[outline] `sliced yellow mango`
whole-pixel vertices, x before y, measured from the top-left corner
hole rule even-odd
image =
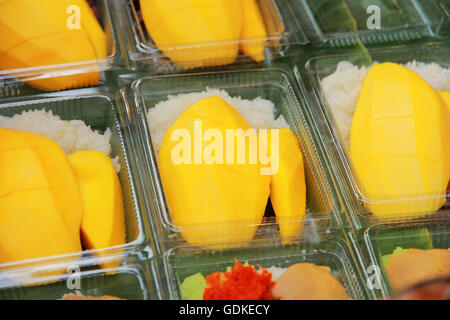
[[[98,21],[94,13],[89,5],[86,0],[64,0],[66,4],[66,8],[74,5],[80,7],[81,18],[80,20],[83,31],[87,33],[90,41],[95,50],[97,59],[104,59],[107,55],[107,45],[106,36],[104,31]]]
[[[271,176],[271,190],[270,197],[280,230],[281,238],[285,241],[295,240],[295,238],[301,232],[306,213],[306,189],[303,159],[301,151],[299,147],[297,139],[290,129],[281,129],[277,131],[279,136],[278,159],[278,170],[275,174]],[[275,137],[271,134],[268,143],[268,155],[272,157],[273,162],[276,156],[272,151],[271,142]]]
[[[442,91],[438,93],[440,93],[440,94],[447,106],[450,113],[450,92],[444,92]],[[449,193],[450,187],[450,182],[447,187],[447,193]]]
[[[0,69],[4,70],[44,66],[78,62],[106,58],[106,40],[105,35],[94,15],[85,0],[65,0],[61,1],[45,0],[13,0],[0,3],[0,34],[4,35],[0,38]],[[33,74],[33,78],[27,78],[27,83],[42,90],[51,91],[56,91],[92,85],[98,83],[100,75],[98,71],[84,73],[68,76],[45,78],[38,74]],[[70,16],[67,11],[69,5],[77,5],[81,11],[80,28],[70,29],[68,23]],[[18,73],[17,77],[22,78]]]
[[[450,111],[450,92],[444,92],[443,91],[439,92],[440,94],[447,106],[449,111]]]
[[[242,26],[242,10],[240,0],[174,0],[170,1],[162,0],[140,0],[140,5],[144,22],[149,33],[156,45],[176,64],[184,68],[191,68],[230,64],[235,61],[238,51],[238,43],[240,38]]]
[[[87,249],[102,249],[124,244],[125,242],[125,227],[123,202],[121,185],[111,159],[102,153],[95,151],[78,151],[69,156],[69,160],[79,184],[84,211],[81,226],[81,230],[82,242]],[[111,268],[119,265],[121,261],[115,260],[115,262],[102,264],[102,268]]]
[[[44,168],[49,185],[52,186],[52,190],[55,195],[55,204],[59,213],[64,220],[68,228],[71,228],[70,234],[76,235],[75,240],[76,244],[80,243],[79,232],[81,217],[83,210],[78,185],[71,167],[64,151],[53,141],[30,132],[23,131],[19,131],[21,136],[24,140],[33,150],[39,158]]]
[[[256,0],[241,0],[243,16],[243,22],[241,36],[241,42],[240,47],[243,53],[252,58],[254,61],[259,62],[264,61],[264,53],[267,35],[263,20]]]
[[[384,217],[389,215],[416,214],[432,212],[437,210],[444,204],[447,184],[449,180],[450,158],[450,116],[447,108],[440,96],[416,73],[402,66],[391,63],[382,63],[374,66],[369,72],[364,82],[352,124],[350,154],[368,201],[370,210],[378,217]],[[407,199],[417,199],[412,201]]]
[[[231,106],[219,97],[210,97],[197,102],[182,114],[163,137],[163,144],[159,154],[159,168],[173,222],[181,231],[182,235],[189,244],[198,246],[213,245],[221,246],[222,243],[247,242],[251,240],[262,220],[269,195],[270,176],[260,174],[261,165],[256,161],[251,165],[247,151],[244,157],[244,164],[239,164],[237,156],[238,143],[229,146],[228,150],[234,150],[234,156],[228,152],[230,162],[226,162],[227,146],[226,139],[227,129],[234,130],[239,129],[246,130],[250,128],[245,119]],[[248,147],[250,139],[237,135],[245,139]],[[199,136],[199,122],[203,133]]]
[[[81,251],[79,232],[82,210],[79,190],[67,159],[62,149],[49,139],[42,136],[18,130],[0,129],[0,195],[0,263],[22,260]]]

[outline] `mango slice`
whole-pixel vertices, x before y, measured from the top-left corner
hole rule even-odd
[[[243,21],[240,47],[243,53],[252,58],[255,62],[260,62],[265,60],[264,53],[267,35],[263,20],[258,6],[255,0],[241,0],[243,15]]]
[[[447,106],[450,113],[450,92],[444,92],[442,91],[438,93],[440,93],[440,94]],[[449,193],[450,187],[450,181],[447,187],[447,193]]]
[[[449,112],[450,110],[450,92],[441,92],[443,91],[439,92],[442,98],[446,104],[448,108]]]
[[[107,57],[107,42],[105,33],[103,30],[90,6],[86,0],[64,0],[67,6],[74,5],[80,7],[81,17],[82,17],[80,21],[83,29],[88,35],[91,43],[96,53],[97,58],[100,59]]]
[[[279,167],[277,172],[272,176],[270,197],[280,230],[280,234],[283,241],[288,242],[298,236],[302,229],[306,213],[306,187],[303,161],[303,157],[296,138],[290,129],[279,129]],[[268,155],[272,156],[270,143]],[[269,139],[272,139],[272,134]]]
[[[101,59],[106,58],[106,37],[88,4],[83,0],[64,0],[60,1],[46,0],[12,0],[0,2],[0,32],[2,36],[0,40],[0,70],[5,70],[55,65]],[[51,91],[56,91],[98,84],[100,76],[99,71],[91,72],[58,77],[46,78],[38,74],[26,80],[28,84],[42,90]],[[81,16],[79,29],[71,29],[67,27],[71,16],[66,11],[70,5],[77,5],[80,9]],[[18,73],[17,77],[22,77]]]
[[[81,221],[82,209],[80,195],[76,181],[63,150],[54,142],[42,136],[27,132],[0,128],[0,194],[0,263],[10,262],[81,251],[79,232]]]
[[[239,143],[234,139],[234,150],[230,144],[228,149],[234,151],[234,161],[226,162],[226,141],[227,129],[233,130],[240,129],[244,131],[250,128],[245,119],[231,106],[219,97],[210,97],[197,102],[182,114],[163,137],[163,144],[159,154],[159,168],[173,222],[187,242],[192,245],[201,246],[210,245],[219,246],[223,243],[242,242],[250,241],[262,220],[270,191],[270,176],[260,174],[261,166],[257,160],[253,165],[248,160],[248,152],[246,152],[244,164],[238,163],[237,152]],[[238,139],[242,138],[248,144],[250,139],[237,134]],[[228,152],[231,161],[233,155]]]
[[[118,177],[111,159],[102,153],[95,151],[77,151],[69,156],[69,160],[79,184],[84,211],[81,224],[81,235],[84,246],[88,249],[100,249],[125,244],[125,230],[124,213],[122,191]],[[110,268],[118,266],[121,262],[116,260],[115,262],[102,264],[102,268]]]
[[[242,9],[240,0],[174,0],[170,1],[164,0],[140,0],[140,6],[144,22],[151,37],[160,50],[176,64],[184,68],[195,68],[229,64],[235,61],[238,51],[238,43],[241,35],[242,25]]]
[[[438,210],[445,201],[446,188],[449,180],[450,158],[450,117],[447,107],[437,92],[433,89],[416,73],[402,66],[391,63],[382,63],[374,66],[369,72],[364,82],[352,124],[350,154],[368,201],[368,207],[378,218],[393,215],[428,213]]]

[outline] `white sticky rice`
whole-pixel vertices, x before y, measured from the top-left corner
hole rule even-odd
[[[25,111],[12,117],[8,117],[0,116],[0,128],[6,128],[26,131],[38,134],[46,137],[57,143],[65,152],[68,155],[80,150],[90,150],[100,152],[110,157],[112,149],[110,144],[111,136],[111,132],[109,128],[102,134],[93,130],[81,120],[62,120],[58,115],[54,115],[51,111],[39,110],[34,110],[30,111]],[[117,173],[120,169],[119,158],[115,157],[113,160]]]
[[[252,100],[242,99],[239,97],[230,97],[228,93],[224,90],[206,88],[206,91],[184,94],[180,94],[175,96],[170,95],[167,100],[161,101],[148,111],[147,118],[154,147],[157,152],[161,149],[163,138],[166,132],[184,111],[197,102],[203,99],[213,96],[217,96],[223,99],[237,110],[247,121],[252,128],[257,129],[266,129],[289,128],[283,116],[279,116],[276,120],[274,117],[275,108],[274,104],[270,101],[259,97]]]
[[[276,281],[286,272],[287,268],[283,268],[272,266],[266,269],[266,270],[272,274],[272,281]]]
[[[339,129],[348,147],[350,144],[350,130],[353,117],[357,104],[363,82],[370,68],[364,66],[358,67],[347,61],[343,61],[338,64],[335,72],[322,80],[321,83],[327,102],[334,116]],[[439,91],[450,91],[450,69],[444,68],[435,63],[427,63],[412,61],[404,65],[417,73],[435,89]]]

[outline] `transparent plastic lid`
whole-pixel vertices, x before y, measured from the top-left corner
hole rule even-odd
[[[0,96],[18,95],[22,91],[33,91],[28,87],[44,91],[56,91],[93,86],[104,81],[103,71],[110,70],[117,62],[119,52],[109,6],[105,0],[98,0],[92,1],[92,10],[87,1],[73,0],[58,1],[58,5],[47,7],[48,4],[33,5],[17,0],[2,3],[2,8],[0,12],[0,33],[4,35],[0,44]],[[41,24],[43,19],[47,20],[45,24]]]
[[[298,25],[311,43],[318,44],[328,44],[332,46],[347,46],[355,44],[360,41],[364,44],[371,44],[411,40],[438,35],[444,23],[448,18],[445,12],[445,0],[379,0],[375,1],[361,0],[288,0],[289,5],[293,11]]]
[[[306,64],[303,74],[299,69],[297,75],[300,80],[312,86],[316,105],[311,106],[322,138],[326,145],[326,152],[333,165],[333,171],[351,214],[355,215],[361,224],[363,219],[378,220],[414,219],[448,209],[449,197],[446,193],[447,182],[443,183],[440,190],[423,188],[425,191],[410,193],[398,191],[407,189],[398,187],[396,192],[382,192],[377,189],[376,193],[367,191],[368,179],[362,180],[359,176],[350,154],[351,128],[354,114],[360,95],[363,82],[371,65],[370,59],[376,63],[391,62],[404,65],[417,73],[434,89],[435,94],[438,98],[442,91],[450,91],[449,76],[450,72],[449,47],[445,43],[432,45],[415,45],[389,49],[379,49],[369,50],[369,61],[367,54],[352,54],[328,56],[323,56],[312,59]],[[377,181],[388,184],[390,175],[386,175],[380,166]],[[440,174],[433,179],[444,180],[446,166],[442,164]],[[390,140],[398,140],[400,136],[391,135]],[[413,181],[405,181],[403,185],[412,186]],[[373,139],[384,137],[380,131]],[[408,141],[414,141],[420,138],[411,137]],[[425,164],[421,170],[429,172]],[[373,132],[374,128],[368,127],[367,132]],[[446,153],[446,148],[441,145],[442,150]],[[445,112],[445,107],[438,109]],[[442,112],[442,117],[447,115]],[[427,144],[423,145],[426,149]]]
[[[140,126],[145,156],[140,166],[145,170],[141,176],[147,188],[151,204],[156,213],[153,217],[157,226],[160,242],[184,242],[185,235],[189,235],[191,245],[201,246],[216,243],[221,246],[233,246],[233,243],[241,243],[260,237],[278,237],[279,233],[273,211],[270,206],[266,207],[266,212],[261,212],[261,218],[256,221],[245,211],[236,216],[241,217],[230,222],[217,220],[213,223],[191,223],[187,221],[181,225],[174,222],[160,175],[156,142],[163,134],[160,130],[172,120],[162,120],[158,123],[163,127],[152,127],[148,121],[147,114],[159,103],[179,94],[198,93],[210,88],[225,90],[231,97],[251,100],[259,97],[271,101],[275,107],[275,118],[283,115],[288,125],[298,140],[303,157],[306,187],[306,216],[296,215],[283,219],[283,224],[294,229],[298,228],[299,232],[282,239],[288,242],[301,235],[303,226],[309,226],[313,229],[341,225],[340,210],[336,200],[334,191],[330,188],[324,168],[315,145],[315,137],[310,128],[303,112],[303,104],[297,98],[291,76],[281,69],[264,69],[260,70],[193,74],[143,78],[133,82],[133,94],[128,98],[136,102],[137,120]],[[255,107],[254,117],[258,118],[258,107]],[[172,112],[178,115],[177,111],[168,109],[168,115]],[[202,98],[191,98],[193,103]],[[202,197],[200,192],[195,196]]]
[[[318,266],[328,267],[331,273],[344,287],[349,298],[355,300],[365,299],[365,293],[348,247],[345,241],[337,237],[321,235],[320,239],[313,241],[306,241],[290,245],[281,246],[265,242],[257,243],[250,248],[243,248],[230,250],[216,251],[197,250],[190,248],[175,248],[168,251],[164,256],[164,263],[166,268],[170,299],[181,299],[180,286],[187,277],[200,273],[205,277],[216,272],[223,272],[235,265],[235,259],[242,264],[247,263],[256,267],[260,266],[274,272],[272,275],[274,279],[288,267],[298,263],[309,263]],[[281,268],[277,270],[270,267]]]
[[[25,264],[32,264],[36,268],[44,266],[51,261],[60,259],[77,261],[92,256],[98,258],[112,254],[123,256],[128,252],[149,245],[148,235],[144,230],[144,225],[138,200],[136,198],[136,184],[134,180],[132,171],[137,170],[131,165],[128,146],[124,143],[130,139],[125,128],[126,124],[117,118],[119,114],[114,103],[108,95],[96,94],[81,94],[82,90],[74,92],[72,96],[56,97],[34,96],[23,99],[3,100],[0,106],[0,113],[2,124],[10,128],[17,128],[18,121],[7,122],[5,117],[21,117],[21,121],[25,123],[27,115],[22,112],[30,112],[35,110],[39,112],[30,116],[35,121],[37,116],[43,124],[49,126],[43,129],[46,135],[52,135],[51,128],[61,131],[52,133],[56,135],[70,132],[67,142],[77,134],[73,127],[81,123],[72,123],[69,129],[59,120],[52,116],[59,117],[63,120],[81,120],[92,129],[102,134],[108,129],[110,133],[111,156],[120,167],[118,175],[122,192],[124,212],[125,238],[124,244],[108,248],[65,254],[60,257],[56,256],[50,257],[42,257],[26,261],[10,261],[0,264],[0,272],[7,270],[13,270]],[[36,125],[28,129],[22,126],[21,130],[37,131]],[[79,146],[84,143],[79,137],[73,141]],[[102,264],[101,260],[94,259],[92,263]],[[44,110],[52,113],[52,115],[42,113]]]
[[[283,2],[272,0],[216,1],[217,5],[213,7],[203,3],[195,5],[188,1],[175,3],[164,1],[127,0],[116,4],[118,10],[125,11],[124,19],[128,20],[127,29],[127,38],[131,60],[153,65],[156,70],[164,72],[175,70],[209,67],[246,62],[262,62],[284,54],[292,42],[303,42],[302,36],[298,34],[294,28],[290,14]]]

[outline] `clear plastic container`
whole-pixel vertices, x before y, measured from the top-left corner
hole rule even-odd
[[[397,293],[392,287],[385,269],[382,256],[391,254],[398,247],[405,249],[420,249],[424,250],[433,249],[450,249],[449,218],[446,219],[438,219],[427,221],[421,221],[410,223],[378,224],[367,229],[364,233],[364,240],[369,256],[369,265],[376,266],[379,273],[379,283],[375,282],[374,291],[377,298],[385,298],[394,297]]]
[[[56,96],[50,97],[46,95],[2,100],[0,104],[0,115],[10,117],[31,110],[45,110],[49,111],[65,120],[82,120],[93,129],[102,133],[109,127],[111,131],[111,142],[112,150],[111,157],[119,157],[120,170],[118,174],[122,189],[123,201],[125,216],[126,244],[98,250],[86,250],[81,253],[66,254],[60,257],[44,257],[26,261],[19,261],[0,264],[0,271],[19,269],[24,265],[32,264],[36,267],[44,266],[54,260],[67,261],[71,263],[81,261],[85,258],[94,256],[98,259],[104,255],[112,254],[124,256],[137,250],[145,250],[147,256],[153,256],[152,241],[152,235],[147,230],[148,225],[144,215],[141,202],[136,196],[140,191],[135,180],[136,169],[132,163],[133,159],[129,144],[130,137],[127,124],[122,120],[123,112],[116,105],[113,98],[106,92],[101,93],[97,90],[92,89],[73,90],[70,95]]]
[[[70,75],[74,75],[95,72],[100,72],[100,79],[98,85],[105,84],[106,80],[104,72],[118,66],[121,58],[114,23],[112,19],[110,4],[105,0],[95,0],[95,4],[98,10],[99,16],[99,21],[106,36],[106,58],[87,61],[74,62],[55,65],[47,65],[17,69],[0,70],[0,98],[38,93],[40,90],[25,83],[27,81],[49,79],[49,82],[53,78]],[[71,16],[67,13],[68,20]]]
[[[228,55],[230,47],[246,44],[250,51],[258,49],[261,41],[265,41],[264,60],[269,61],[275,57],[284,55],[292,43],[305,43],[303,35],[298,32],[288,9],[282,1],[270,0],[256,0],[267,34],[266,38],[253,38],[246,40],[225,40],[214,43],[198,43],[187,45],[179,43],[174,43],[160,48],[152,39],[142,18],[139,1],[133,0],[115,2],[117,14],[122,16],[124,40],[127,42],[128,52],[131,60],[138,65],[142,63],[156,72],[175,72],[179,70],[233,64],[249,63],[253,61],[240,50],[237,54],[236,59],[230,58],[235,54]],[[171,55],[171,61],[166,54]]]
[[[164,263],[166,271],[169,291],[169,299],[181,299],[179,288],[184,279],[199,272],[206,276],[212,273],[226,271],[227,267],[233,266],[236,258],[240,263],[246,263],[267,268],[273,267],[286,268],[297,263],[311,263],[316,265],[329,267],[333,275],[345,288],[349,297],[354,300],[361,300],[366,298],[365,290],[362,284],[349,247],[346,241],[336,236],[328,235],[322,235],[313,241],[307,241],[285,246],[279,246],[269,243],[259,243],[251,248],[244,248],[214,252],[180,247],[169,250],[164,256]]]
[[[349,132],[347,126],[343,125],[339,129],[339,123],[336,119],[335,112],[331,109],[326,97],[321,81],[326,77],[334,73],[339,62],[347,61],[358,67],[369,66],[366,54],[345,54],[341,55],[320,56],[309,60],[305,67],[299,66],[296,71],[298,80],[312,91],[312,104],[310,110],[326,150],[326,156],[330,162],[337,186],[343,197],[343,201],[347,206],[353,224],[359,228],[364,225],[371,224],[379,220],[388,221],[418,218],[434,213],[425,211],[422,213],[407,214],[408,210],[416,208],[425,208],[432,204],[443,204],[440,211],[445,211],[450,199],[448,195],[440,194],[407,194],[394,196],[389,194],[376,196],[368,194],[358,177],[349,154],[349,147],[346,141],[346,136],[342,130]],[[399,46],[395,48],[368,50],[372,60],[376,62],[392,62],[403,64],[414,60],[426,63],[435,63],[444,68],[450,68],[450,59],[448,54],[450,47],[444,43],[435,44]],[[387,213],[378,218],[371,214],[368,205],[377,207],[380,213]],[[386,214],[395,208],[397,214]]]
[[[444,23],[448,22],[448,17],[445,13],[445,0],[379,0],[375,1],[359,0],[287,0],[294,14],[298,28],[302,30],[309,42],[318,45],[325,44],[333,46],[342,47],[353,45],[360,41],[364,44],[371,44],[404,41],[438,36]]]
[[[202,240],[207,244],[213,242],[219,244],[230,245],[234,242],[244,242],[235,237],[216,236],[228,228],[233,228],[233,235],[241,234],[245,239],[254,229],[254,223],[244,219],[238,221],[210,224],[177,226],[172,220],[169,207],[167,203],[162,182],[159,173],[157,161],[158,157],[154,148],[146,115],[148,110],[160,102],[167,99],[169,95],[204,91],[207,87],[226,90],[231,97],[240,97],[244,99],[252,99],[259,97],[272,101],[275,105],[275,116],[283,115],[289,126],[298,139],[302,151],[305,169],[306,191],[306,205],[307,209],[306,218],[295,216],[289,219],[289,223],[305,224],[304,233],[313,232],[318,228],[336,227],[342,225],[340,207],[335,192],[330,187],[325,169],[316,149],[316,138],[315,133],[311,131],[304,113],[304,104],[298,98],[293,80],[290,74],[282,69],[259,69],[261,70],[191,74],[141,78],[133,83],[128,99],[131,105],[127,107],[132,117],[131,122],[137,122],[141,130],[143,150],[138,152],[145,154],[138,167],[144,170],[140,173],[148,199],[148,205],[155,214],[153,218],[160,245],[166,243],[168,247],[173,247],[174,243],[184,242],[182,234],[188,231],[201,230],[205,232]],[[277,236],[278,232],[274,216],[266,216],[258,225],[258,230],[253,238],[270,237]],[[134,109],[137,113],[132,115]]]
[[[52,300],[61,299],[66,295],[80,295],[92,297],[111,296],[122,299],[133,300],[159,299],[158,284],[149,272],[153,266],[148,262],[138,262],[128,258],[126,262],[122,262],[122,258],[113,255],[109,259],[118,263],[122,263],[122,266],[103,269],[98,268],[92,258],[74,262],[73,266],[69,263],[68,268],[69,272],[62,275],[49,275],[43,278],[42,274],[51,274],[51,271],[55,264],[49,263],[38,268],[34,266],[14,270],[16,276],[23,273],[27,276],[40,273],[40,276],[36,275],[35,279],[40,279],[39,282],[16,282],[12,281],[8,278],[9,274],[0,272],[0,300]]]

